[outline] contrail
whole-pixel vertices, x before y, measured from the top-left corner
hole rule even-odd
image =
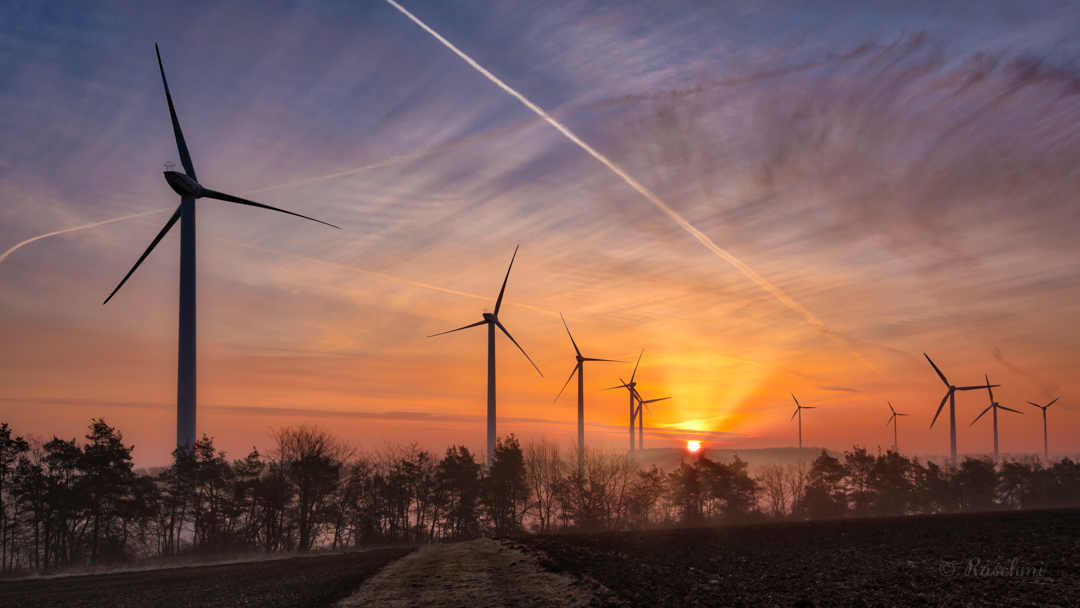
[[[770,293],[811,325],[841,345],[852,348],[847,342],[835,334],[815,315],[757,273],[746,264],[716,244],[655,194],[612,161],[596,150],[541,108],[487,70],[399,4],[393,0],[386,1],[456,54],[467,63],[520,102],[590,155],[603,164],[711,251],[729,263],[762,288]],[[859,355],[865,364],[870,364]]]
[[[212,239],[239,246],[292,257],[314,263],[377,277],[388,280],[422,288],[480,300],[491,301],[491,297],[478,295],[399,277],[330,261],[310,257],[287,251],[274,249],[219,237],[208,237]],[[505,300],[507,304],[529,309],[549,316],[558,317],[558,313],[533,306]]]
[[[55,235],[86,229],[118,221],[140,217],[174,209],[169,207],[152,211],[138,213],[101,221],[85,225],[73,227],[36,236],[23,241],[17,244],[0,254],[0,263],[2,263],[11,253],[25,245],[40,239]]]

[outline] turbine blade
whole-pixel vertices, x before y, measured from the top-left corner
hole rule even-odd
[[[584,361],[606,362],[611,362],[626,363],[625,361],[611,360],[592,358],[583,358]]]
[[[512,266],[520,245],[515,247],[515,251],[512,257],[512,259],[502,285],[493,313],[496,318],[498,314],[501,307],[501,304],[510,272],[512,268]]]
[[[462,327],[456,329],[427,336],[428,337],[433,337],[446,334],[451,333],[473,327],[486,324],[488,320],[485,320],[475,323]]]
[[[644,349],[642,349],[640,353],[631,377],[631,382],[633,382],[636,375],[636,372],[640,363],[641,358],[643,354]]]
[[[650,401],[642,401],[639,407],[639,416],[640,414],[640,407],[643,406],[652,416],[651,408],[648,407],[647,403],[652,402]],[[657,400],[652,400],[655,401]]]
[[[793,420],[798,413],[801,408],[799,407],[797,407],[791,418],[789,421]]]
[[[560,397],[562,392],[564,391],[566,387],[573,378],[580,368],[582,364],[578,363],[574,368],[563,387],[560,390],[558,394],[553,402],[557,402],[558,398]]]
[[[901,413],[897,413],[896,416],[907,416],[910,414]]]
[[[1055,399],[1045,406],[1047,408],[1061,398],[1059,397],[1060,398],[1055,398]]]
[[[962,391],[989,389],[994,387],[998,387],[1001,385],[980,385],[976,386],[958,387],[955,390]]]
[[[993,407],[994,406],[991,406],[987,408],[968,426],[971,426],[980,418],[985,414],[990,411]]]
[[[895,411],[893,407],[892,405],[891,407],[891,402],[887,402],[890,408],[890,409],[893,413],[895,416]]]
[[[989,393],[990,402],[993,403],[994,401],[991,386],[989,382],[988,377],[985,373],[984,376],[985,380],[986,378],[986,383],[987,389]]]
[[[1017,410],[1003,406],[1000,405],[996,406],[1000,409],[1002,409],[1013,412],[1021,414],[1023,414],[1024,413]]]
[[[625,384],[618,385],[618,386],[601,389],[597,389],[602,391],[605,390],[614,390],[620,388],[628,388],[629,390],[629,386],[624,383]]]
[[[802,406],[802,409],[816,409],[816,406]]]
[[[952,391],[947,392],[940,405],[934,417],[930,426],[932,430],[933,426],[941,412]]]
[[[209,198],[272,210],[320,223],[340,230],[340,227],[317,219],[274,207],[244,199],[227,194],[203,188],[203,196]]]
[[[896,415],[895,412],[888,420],[886,424],[886,426],[887,426],[892,422]]]
[[[797,407],[801,407],[801,406],[793,394],[792,392],[792,396],[794,400],[797,405]]]
[[[494,322],[499,329],[517,346],[530,362],[541,376],[543,377],[543,374],[523,349],[509,333],[501,323],[495,318]]]
[[[197,182],[197,179],[185,140],[180,127],[165,75],[158,45],[155,42],[155,49],[157,56],[165,90],[175,137],[182,165],[187,175]]]
[[[665,397],[663,398],[659,398],[648,400],[641,402],[646,404],[665,400],[671,399],[671,397]]]
[[[172,216],[135,264],[119,284],[103,303],[104,306],[109,301],[141,264],[150,253],[168,232],[181,216],[181,207],[178,207]]]
[[[939,376],[947,386],[951,386],[941,371],[937,367],[929,357],[924,352],[924,355],[930,363]]]
[[[561,312],[560,311],[560,316],[569,336],[576,352],[579,357],[582,356],[580,351],[574,340],[570,331]]]

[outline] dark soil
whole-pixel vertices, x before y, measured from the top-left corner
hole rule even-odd
[[[339,554],[219,565],[93,575],[17,580],[0,582],[0,606],[27,608],[73,606],[124,608],[147,607],[215,607],[238,606],[283,607],[324,607],[344,598],[386,565],[412,552],[414,548],[395,548]]]
[[[1009,607],[1080,606],[1080,510],[1051,510],[748,525],[638,532],[541,536],[518,540],[524,545],[547,553],[541,562],[547,569],[594,578],[632,606],[777,606],[820,607],[843,606]]]

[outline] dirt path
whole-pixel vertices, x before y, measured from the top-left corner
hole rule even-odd
[[[593,582],[581,582],[571,577],[543,571],[532,554],[522,552],[511,542],[481,539],[471,542],[428,546],[390,565],[368,581],[353,595],[337,604],[341,608],[402,608],[415,606],[483,608],[507,607],[520,608],[610,606],[619,606],[610,591]]]

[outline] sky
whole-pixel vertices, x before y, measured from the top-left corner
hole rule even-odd
[[[1027,402],[1048,403],[1050,452],[1080,452],[1080,248],[1075,237],[1080,227],[1080,8],[1068,2],[929,3],[501,2],[403,0],[402,6],[625,173],[620,177],[384,0],[358,2],[83,2],[62,7],[15,1],[0,5],[0,416],[20,435],[82,437],[94,417],[120,429],[141,467],[167,463],[175,437],[179,230],[173,229],[109,304],[101,304],[165,223],[179,200],[160,174],[166,161],[179,162],[154,51],[157,42],[194,165],[203,186],[334,223],[340,231],[290,216],[204,199],[198,205],[198,430],[234,459],[270,447],[269,428],[314,423],[365,449],[410,442],[439,453],[454,443],[484,449],[487,341],[482,328],[427,338],[476,321],[493,304],[516,246],[520,246],[499,318],[538,366],[542,377],[504,336],[497,338],[499,435],[570,442],[576,437],[576,381],[555,401],[576,361],[560,312],[585,356],[625,361],[586,366],[586,442],[624,448],[629,414],[625,390],[601,391],[629,377],[643,348],[637,379],[645,398],[671,396],[646,414],[646,447],[679,447],[692,438],[725,450],[795,446],[792,392],[804,406],[803,444],[837,450],[892,446],[888,402],[900,413],[899,448],[907,454],[948,454],[948,415],[928,428],[946,388],[922,355],[927,352],[954,385],[1000,384],[993,397],[1024,414],[999,414],[1002,452],[1042,452],[1042,414]],[[985,390],[957,394],[959,452],[993,451],[990,415],[968,426],[990,403]],[[655,195],[683,224],[629,184],[625,175]],[[693,231],[727,253],[711,251]]]

